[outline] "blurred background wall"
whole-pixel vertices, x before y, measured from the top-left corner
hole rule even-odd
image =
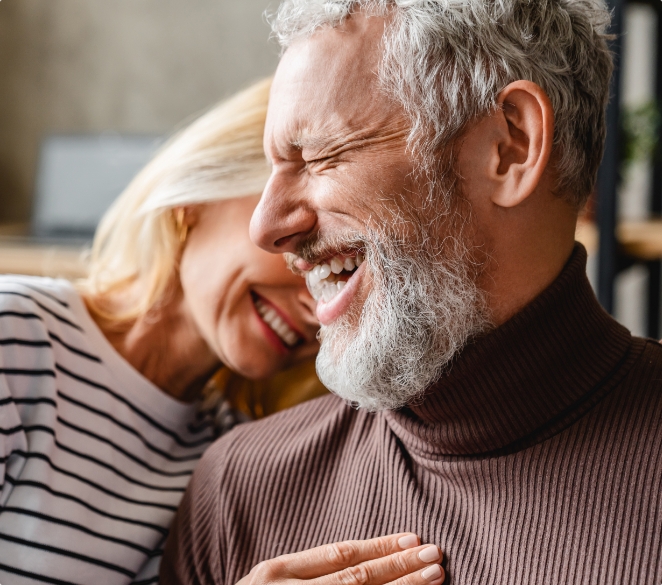
[[[656,102],[655,89],[658,65],[657,44],[658,25],[656,11],[650,4],[630,2],[624,11],[622,46],[621,88],[622,124],[636,127],[628,134],[634,134],[625,146],[618,197],[618,222],[645,221],[651,214],[653,194],[653,152],[657,138],[655,126],[660,122],[653,119],[659,117],[659,106]],[[640,264],[635,264],[621,272],[616,278],[614,316],[637,335],[647,335],[646,295],[649,275],[645,267]]]
[[[29,220],[40,141],[50,133],[90,133],[109,132],[163,135],[220,99],[274,70],[278,60],[278,47],[269,41],[269,28],[263,16],[269,0],[0,0],[0,222],[25,222]]]

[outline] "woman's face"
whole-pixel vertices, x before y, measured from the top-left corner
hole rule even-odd
[[[179,267],[185,305],[206,342],[226,366],[250,379],[263,378],[315,355],[318,349],[316,335],[319,326],[314,316],[314,302],[307,291],[304,279],[289,271],[282,256],[268,253],[254,245],[249,238],[249,224],[251,216],[259,200],[259,195],[215,202],[187,208],[187,223],[191,225]]]

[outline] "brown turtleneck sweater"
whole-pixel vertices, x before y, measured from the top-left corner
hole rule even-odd
[[[447,583],[454,585],[559,584],[662,585],[662,345],[632,336],[600,309],[585,275],[586,252],[579,245],[560,276],[547,290],[511,320],[466,348],[451,369],[420,403],[398,412],[371,414],[350,409],[334,396],[324,397],[256,423],[244,425],[222,438],[208,451],[194,475],[171,532],[162,567],[162,584],[234,584],[261,560],[331,542],[408,531],[420,534],[423,541],[439,544],[446,554]]]

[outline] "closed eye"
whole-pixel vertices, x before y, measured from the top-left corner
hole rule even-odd
[[[331,161],[331,157],[322,157],[314,159],[304,161],[307,165],[311,165],[324,163],[329,161],[330,159]]]
[[[329,156],[321,157],[304,161],[306,166],[315,170],[324,170],[337,167],[342,161],[337,155],[333,155]]]

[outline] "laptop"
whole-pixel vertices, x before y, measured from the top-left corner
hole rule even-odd
[[[32,216],[28,241],[38,243],[68,244],[79,245],[90,241],[103,214],[128,185],[134,177],[153,156],[163,141],[162,137],[151,135],[126,135],[111,133],[94,135],[50,135],[43,140],[40,151]]]

